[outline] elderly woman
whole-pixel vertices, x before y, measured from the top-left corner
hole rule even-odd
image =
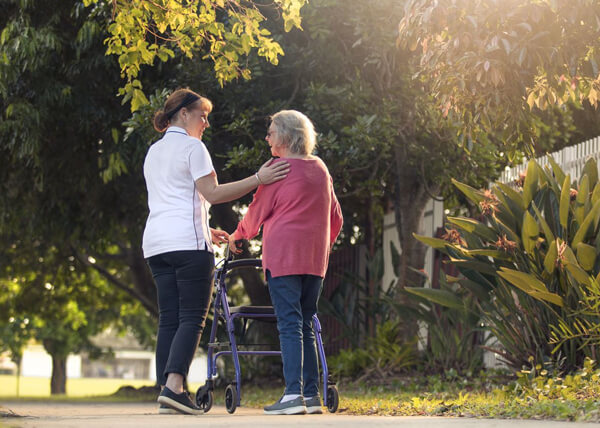
[[[263,266],[277,319],[282,355],[284,376],[286,385],[284,395],[274,404],[264,408],[266,414],[322,413],[318,384],[319,375],[314,333],[312,327],[312,317],[317,311],[317,305],[328,263],[329,253],[342,227],[342,215],[328,170],[322,160],[311,154],[316,143],[316,135],[311,121],[302,113],[295,111],[281,111],[273,116],[266,138],[273,156],[278,156],[291,165],[291,171],[286,179],[267,186],[259,186],[245,216],[229,239],[229,248],[236,253],[240,252],[235,241],[255,237],[263,224]]]

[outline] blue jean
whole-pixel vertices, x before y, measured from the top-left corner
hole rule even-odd
[[[323,278],[312,275],[295,275],[281,276],[273,278],[267,269],[267,280],[270,293],[277,320],[283,364],[284,377],[286,385],[285,394],[297,394],[311,397],[318,394],[319,375],[316,345],[312,317],[317,313],[317,306],[323,283]]]
[[[159,312],[159,324],[156,349],[156,369],[157,383],[164,386],[169,373],[179,373],[186,379],[194,355],[198,346],[201,334],[204,327],[212,293],[213,283],[214,255],[207,251],[192,250],[170,252],[152,256],[146,260],[151,270],[157,289]]]

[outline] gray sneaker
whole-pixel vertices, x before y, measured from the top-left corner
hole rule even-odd
[[[317,395],[305,400],[305,404],[307,408],[307,413],[310,414],[323,414],[321,400],[319,395]]]
[[[281,403],[281,399],[272,405],[264,407],[264,413],[274,415],[286,415],[303,414],[307,413],[307,409],[303,397],[300,396],[295,399]]]

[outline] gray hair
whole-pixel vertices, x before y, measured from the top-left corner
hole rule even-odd
[[[307,116],[300,112],[293,110],[282,110],[270,117],[272,122],[280,136],[282,142],[292,153],[308,155],[312,153],[316,144],[316,133],[312,122]]]

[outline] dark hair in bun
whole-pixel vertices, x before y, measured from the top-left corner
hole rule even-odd
[[[154,115],[153,121],[154,127],[158,132],[164,132],[168,127],[172,118],[177,116],[180,110],[185,107],[199,107],[209,112],[212,111],[212,102],[206,98],[187,88],[182,88],[174,91],[167,99],[163,108],[158,110]]]

